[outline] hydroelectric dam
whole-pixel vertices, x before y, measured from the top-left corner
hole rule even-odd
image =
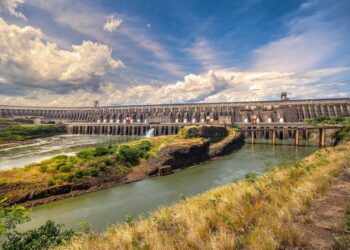
[[[332,117],[341,115],[350,117],[350,98],[290,100],[286,98],[278,101],[266,101],[211,103],[171,104],[145,105],[111,106],[77,107],[40,107],[20,106],[0,105],[0,116],[4,118],[29,117],[40,119],[44,122],[61,123],[66,125],[69,133],[80,134],[106,134],[129,135],[145,135],[149,129],[153,129],[155,135],[164,135],[177,133],[181,127],[193,124],[210,124],[230,126],[237,125],[253,140],[258,137],[274,140],[275,136],[282,139],[288,137],[299,138],[299,135],[305,135],[305,131],[312,129],[320,129],[320,145],[324,144],[321,140],[325,129],[337,129],[337,126],[320,128],[303,123],[306,119],[310,119],[322,116]]]

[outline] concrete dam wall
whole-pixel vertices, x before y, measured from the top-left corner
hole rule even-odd
[[[0,105],[0,117],[39,117],[53,121],[70,122],[114,123],[119,124],[134,123],[143,124],[158,123],[162,124],[167,123],[199,123],[208,122],[222,124],[230,124],[246,122],[250,122],[254,119],[258,122],[272,123],[277,122],[299,122],[320,116],[335,116],[339,115],[350,116],[350,98],[344,98],[340,99],[319,99],[297,100],[271,101],[247,102],[209,103],[179,104],[145,105],[119,106],[83,107],[36,107],[14,106]]]

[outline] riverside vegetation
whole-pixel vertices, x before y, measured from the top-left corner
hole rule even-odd
[[[0,145],[3,144],[15,142],[47,136],[66,133],[66,131],[65,127],[61,125],[47,124],[49,125],[38,125],[28,124],[24,125],[22,124],[18,124],[16,125],[12,125],[1,127],[0,128]]]

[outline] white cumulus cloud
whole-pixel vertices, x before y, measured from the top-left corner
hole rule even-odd
[[[106,21],[104,25],[103,24],[103,29],[109,32],[113,32],[114,31],[122,24],[123,20],[124,19],[119,18],[115,18],[113,15],[109,15],[111,16],[108,16]]]
[[[119,60],[113,59],[111,55],[112,51],[108,46],[102,44],[89,41],[84,41],[79,45],[73,45],[71,50],[64,50],[59,48],[55,43],[45,42],[41,31],[30,26],[22,27],[14,25],[10,25],[0,18],[0,76],[9,82],[15,84],[36,86],[43,87],[50,85],[69,84],[82,84],[96,77],[100,77],[109,71],[122,67],[123,63]]]
[[[18,6],[24,3],[24,0],[1,0],[0,3],[0,12],[7,13],[18,18],[20,18],[26,20],[26,19],[25,15],[21,12],[17,10]]]
[[[92,100],[99,100],[102,105],[125,104],[154,104],[165,103],[208,102],[247,101],[277,99],[282,91],[287,91],[290,97],[295,98],[317,98],[346,97],[350,95],[349,90],[339,91],[339,88],[346,89],[346,83],[318,83],[322,77],[331,76],[341,72],[340,68],[325,68],[300,74],[289,72],[267,71],[240,71],[232,69],[210,70],[206,73],[197,75],[193,74],[188,75],[181,81],[165,85],[159,87],[148,85],[143,85],[131,86],[125,89],[118,88],[118,85],[110,82],[101,84],[96,92],[89,89],[79,89],[63,95],[47,91],[34,91],[27,95],[23,96],[0,96],[0,104],[42,105],[44,103],[49,106],[92,106]]]

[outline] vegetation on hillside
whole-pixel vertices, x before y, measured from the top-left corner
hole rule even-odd
[[[55,125],[51,124],[49,125],[13,125],[5,127],[0,127],[0,144],[11,142],[26,140],[39,137],[48,136],[52,135],[65,133],[66,131],[65,127],[61,125]]]
[[[217,188],[196,197],[184,199],[174,206],[160,209],[152,214],[149,218],[130,221],[126,224],[113,226],[102,234],[86,235],[72,241],[61,249],[209,249],[232,249],[236,248],[255,249],[278,249],[287,246],[296,246],[300,238],[294,219],[298,214],[302,214],[307,211],[315,199],[325,193],[330,186],[332,181],[340,172],[344,168],[349,166],[350,160],[348,152],[350,148],[350,142],[345,142],[336,147],[320,150],[303,161],[287,164],[271,170],[260,177],[250,174],[244,180]]]

